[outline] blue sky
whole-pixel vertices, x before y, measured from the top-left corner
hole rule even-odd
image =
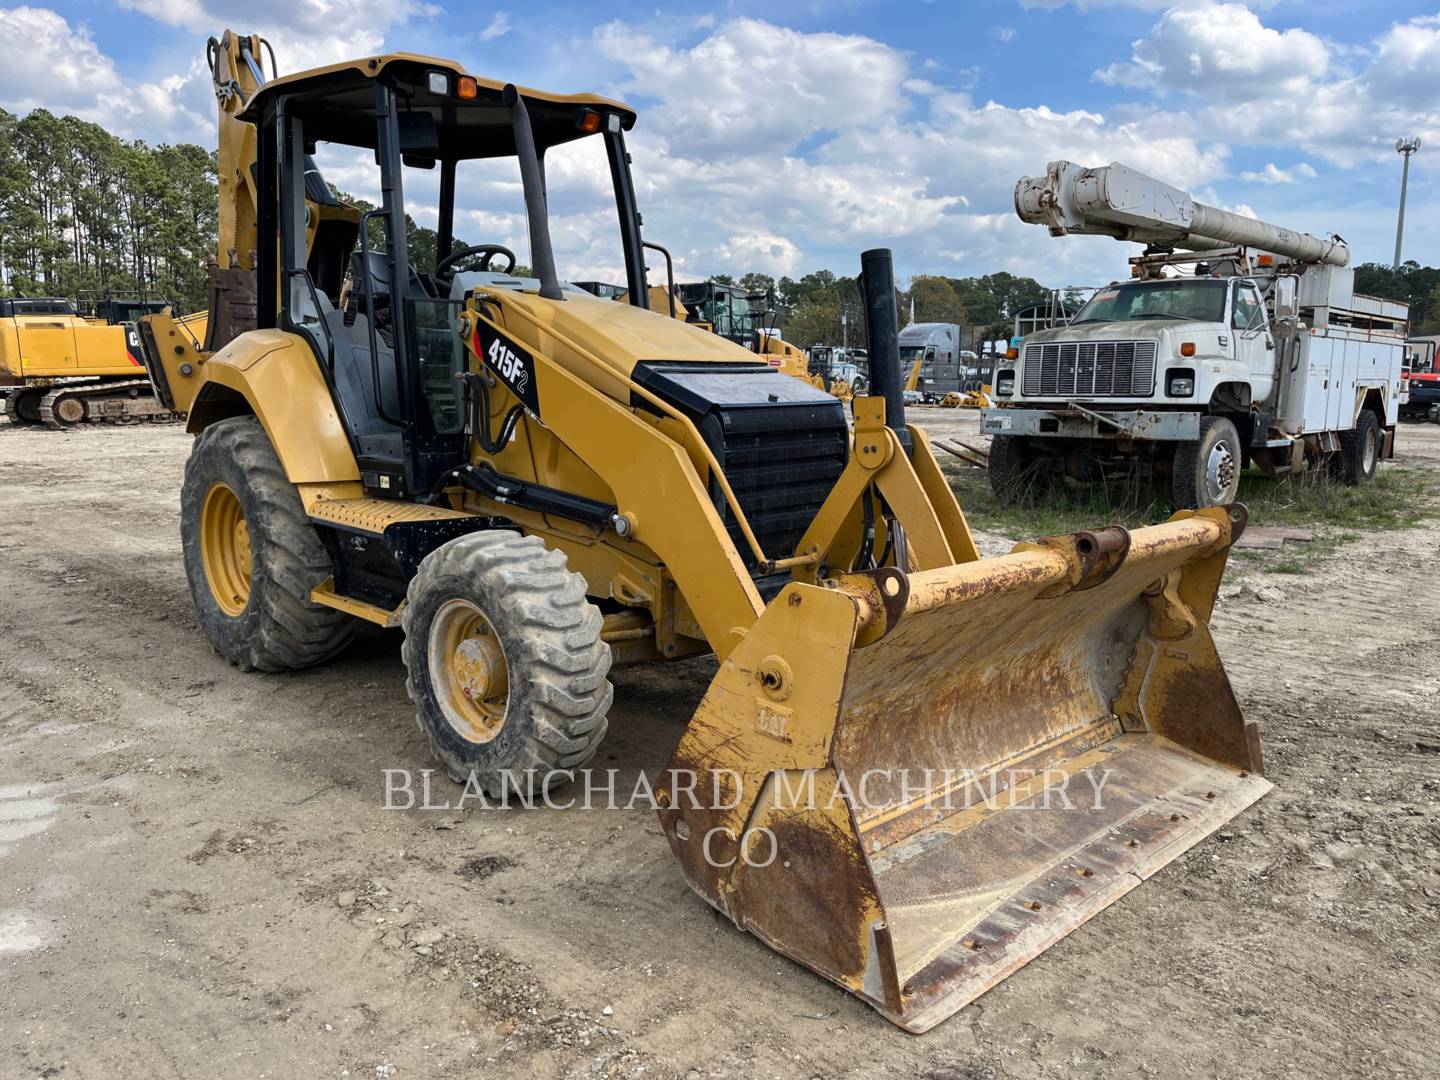
[[[1390,260],[1398,187],[1397,135],[1420,134],[1428,143],[1413,162],[1406,257],[1440,263],[1440,29],[1437,3],[1252,2],[1121,0],[1016,0],[691,4],[609,6],[563,3],[475,5],[434,0],[113,0],[0,8],[0,105],[16,111],[41,106],[94,118],[128,137],[213,143],[213,104],[201,58],[205,37],[227,26],[273,38],[283,72],[391,48],[454,57],[477,73],[555,90],[596,90],[622,96],[643,111],[631,142],[649,237],[673,248],[685,277],[753,269],[796,275],[821,267],[852,274],[864,247],[894,246],[898,272],[962,275],[1005,269],[1056,285],[1097,283],[1123,272],[1124,246],[1099,238],[1053,239],[1015,219],[1010,200],[1015,181],[1060,156],[1092,165],[1118,159],[1190,189],[1203,199],[1302,230],[1345,235],[1358,260]],[[591,162],[580,151],[553,169],[556,246],[563,270],[575,278],[619,276],[612,222]],[[459,230],[471,242],[506,242],[526,256],[514,177],[478,168],[465,181]],[[321,154],[332,180],[362,196],[374,191],[369,169],[352,154]],[[406,192],[417,219],[428,219],[432,178],[419,176]]]

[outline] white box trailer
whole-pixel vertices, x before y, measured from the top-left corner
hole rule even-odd
[[[1391,456],[1403,394],[1407,305],[1354,294],[1348,251],[1340,241],[1316,238],[1194,203],[1187,194],[1121,165],[1093,170],[1055,161],[1044,178],[1022,178],[1015,199],[1022,219],[1047,224],[1055,236],[1075,231],[1148,242],[1144,253],[1131,259],[1132,280],[1103,287],[1067,324],[1026,336],[1013,361],[996,370],[995,393],[1002,406],[982,412],[982,430],[997,437],[990,456],[992,485],[1004,498],[1060,475],[1089,480],[1139,470],[1169,481],[1178,506],[1222,505],[1233,500],[1246,465],[1274,474],[1326,466],[1354,484],[1370,480],[1380,459]]]

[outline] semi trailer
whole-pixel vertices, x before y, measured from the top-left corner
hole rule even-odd
[[[982,413],[982,431],[996,436],[990,459],[991,484],[1003,499],[1064,477],[1087,482],[1118,474],[1168,480],[1177,507],[1218,506],[1235,500],[1242,470],[1252,466],[1268,474],[1326,469],[1349,483],[1367,483],[1380,460],[1391,456],[1402,399],[1408,305],[1357,294],[1344,240],[1300,233],[1197,202],[1187,193],[1121,164],[1092,168],[1057,160],[1042,177],[1021,178],[1014,197],[1020,219],[1048,227],[1052,235],[1105,235],[1146,246],[1130,260],[1131,278],[1100,288],[1067,324],[1030,334],[995,376],[998,406]]]

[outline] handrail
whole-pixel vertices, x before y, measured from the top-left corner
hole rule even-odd
[[[689,418],[684,415],[626,374],[608,369],[618,378],[626,384],[631,391],[653,405],[669,418],[676,421],[695,442],[721,488],[727,504],[735,515],[736,521],[757,562],[766,566],[778,566],[790,560],[771,560],[761,547],[718,461]],[[528,313],[516,307],[515,312],[529,321],[537,329],[557,339],[563,344],[602,368],[607,366],[589,350],[553,328],[542,324]],[[505,333],[495,322],[477,310],[474,314],[499,332]],[[480,290],[474,290],[477,295],[491,295]]]
[[[366,311],[376,412],[382,420],[397,427],[403,426],[401,422],[387,414],[383,405],[378,354],[378,334],[376,326],[374,305],[375,301],[374,279],[369,258],[368,228],[369,218],[385,213],[383,206],[362,213],[360,225],[360,236],[362,267],[366,297]],[[395,282],[391,281],[390,305],[395,305]],[[404,343],[397,343],[402,349]],[[394,354],[399,355],[398,348]]]
[[[648,241],[642,241],[642,248],[651,249],[659,252],[665,257],[667,274],[667,292],[669,304],[669,315],[672,319],[676,317],[675,284],[672,256],[668,249],[659,244]]]

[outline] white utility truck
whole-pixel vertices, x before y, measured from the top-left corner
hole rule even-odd
[[[1120,475],[1168,479],[1176,506],[1219,506],[1235,499],[1242,469],[1251,465],[1269,474],[1324,467],[1352,485],[1370,480],[1380,459],[1392,456],[1405,356],[1407,305],[1355,294],[1348,250],[1342,240],[1317,238],[1196,202],[1189,194],[1118,163],[1094,169],[1059,160],[1041,177],[1020,179],[1014,201],[1021,220],[1048,226],[1052,235],[1097,234],[1147,245],[1131,262],[1132,279],[1100,288],[1068,324],[1029,334],[997,369],[994,388],[999,407],[983,411],[982,431],[996,436],[990,454],[990,481],[1001,498],[1014,498],[1031,486],[1065,476],[1085,481]]]

